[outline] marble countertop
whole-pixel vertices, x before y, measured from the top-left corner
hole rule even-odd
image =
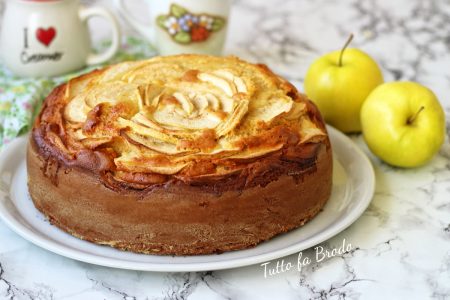
[[[314,260],[299,272],[296,268],[265,277],[264,268],[260,265],[227,270],[193,273],[158,273],[129,271],[96,266],[68,259],[46,251],[22,239],[0,222],[0,299],[328,299],[450,299],[450,145],[448,140],[432,162],[421,168],[406,170],[389,167],[371,155],[360,136],[350,136],[369,156],[375,169],[377,182],[375,195],[367,211],[348,229],[320,245],[325,249],[338,248],[344,241],[351,244],[352,250],[318,262]],[[371,54],[381,64],[386,80],[414,80],[426,85],[436,93],[445,108],[447,116],[447,136],[450,129],[450,2],[442,0],[374,0],[370,1],[350,0],[239,0],[233,7],[226,52],[251,60],[265,63],[300,86],[307,67],[313,58],[326,52],[340,48],[350,32],[355,34],[353,45],[361,48]],[[297,264],[296,254],[277,260]],[[315,257],[315,249],[303,250],[303,256]],[[84,1],[106,4],[110,1]],[[276,267],[277,259],[269,264]]]

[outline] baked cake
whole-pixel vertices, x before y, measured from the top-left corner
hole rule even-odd
[[[251,64],[234,57],[218,57],[194,55],[179,55],[122,63],[81,76],[59,86],[46,98],[41,111],[34,124],[27,152],[28,182],[29,192],[36,207],[55,225],[80,239],[135,252],[153,254],[188,255],[215,253],[252,247],[265,240],[303,225],[320,211],[330,196],[332,175],[332,152],[324,123],[317,108],[288,82],[272,73],[265,65]]]

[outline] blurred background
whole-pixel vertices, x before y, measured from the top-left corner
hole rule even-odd
[[[351,45],[360,48],[372,55],[382,66],[386,80],[413,80],[432,87],[442,101],[446,101],[444,96],[449,83],[450,76],[446,72],[450,67],[450,30],[445,30],[450,22],[450,1],[439,0],[421,1],[409,1],[309,0],[235,0],[231,11],[229,32],[225,48],[225,54],[234,54],[250,60],[263,62],[268,64],[279,72],[292,80],[301,82],[311,59],[326,52],[340,48],[350,33],[355,33],[355,38]],[[95,43],[109,37],[109,29],[107,23],[99,18],[93,18],[89,23]],[[143,0],[128,0],[127,4],[129,11],[138,19],[145,22],[149,13]],[[108,0],[80,0],[86,6],[100,5],[108,8],[117,16],[113,1]],[[119,17],[125,35],[139,36]],[[0,1],[0,14],[5,4]]]

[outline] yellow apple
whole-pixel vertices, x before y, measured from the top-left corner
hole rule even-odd
[[[318,107],[326,122],[344,132],[361,132],[360,115],[360,110],[363,103],[366,98],[372,90],[383,82],[382,72],[377,64],[369,55],[358,49],[346,49],[346,46],[350,43],[352,36],[351,36],[342,50],[332,52],[321,57],[314,61],[308,70],[305,79],[304,88],[307,95]]]
[[[386,162],[392,165],[402,167],[415,167],[425,164],[437,153],[444,141],[445,135],[445,117],[443,109],[434,93],[426,87],[414,82],[391,82],[379,86],[370,94],[364,103],[361,111],[362,131],[367,144],[373,153]]]

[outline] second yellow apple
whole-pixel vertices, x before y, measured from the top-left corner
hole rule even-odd
[[[318,107],[326,122],[340,130],[347,133],[361,131],[360,112],[363,103],[372,90],[383,83],[383,75],[377,63],[366,53],[358,49],[346,49],[352,38],[351,36],[342,50],[331,52],[319,58],[312,63],[306,75],[304,85],[305,91],[308,96]]]

